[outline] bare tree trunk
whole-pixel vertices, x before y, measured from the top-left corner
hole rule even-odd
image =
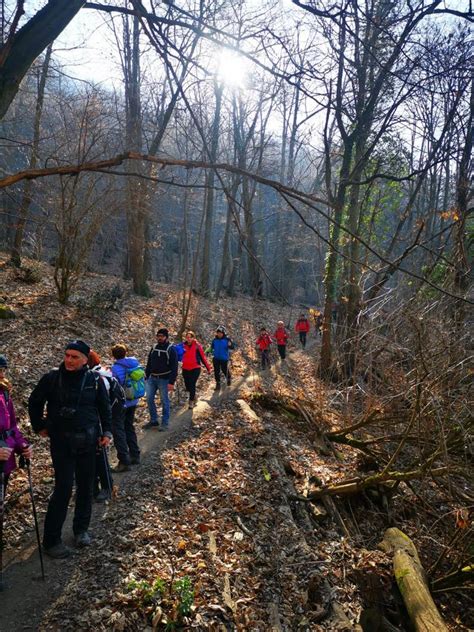
[[[21,82],[31,65],[44,49],[51,44],[66,27],[84,5],[86,0],[49,0],[46,5],[39,11],[17,32],[12,34],[4,44],[0,54],[0,120],[3,118],[18,91]],[[23,1],[19,7],[20,12],[18,18],[22,15]]]
[[[214,220],[214,206],[215,196],[214,192],[215,178],[215,171],[211,168],[206,175],[205,219],[200,284],[200,291],[204,293],[208,293],[210,288],[210,266],[211,250],[212,232]],[[216,103],[212,127],[210,147],[210,153],[207,159],[211,162],[216,162],[219,140],[219,131],[223,89],[223,83],[214,85]]]
[[[40,72],[35,113],[33,138],[31,154],[29,164],[29,169],[35,169],[37,164],[40,138],[40,129],[46,83],[52,51],[52,43],[47,48],[43,63],[41,67]],[[13,265],[17,267],[21,266],[22,247],[25,228],[27,221],[32,198],[31,192],[33,184],[30,179],[25,182],[19,213],[10,260]]]
[[[146,278],[145,254],[146,248],[146,224],[148,217],[148,209],[147,188],[142,179],[128,178],[127,183],[127,207],[126,211],[127,225],[128,257],[129,273],[133,281],[133,291],[140,295],[148,296],[150,292]],[[123,61],[126,107],[126,141],[127,149],[141,152],[142,146],[142,120],[140,91],[141,83],[139,37],[140,32],[139,19],[135,16],[132,22],[132,31],[130,35],[128,18],[124,17],[123,24],[124,48]],[[144,169],[140,164],[137,169]]]
[[[474,80],[471,78],[471,90],[469,115],[466,124],[466,138],[461,157],[457,182],[457,210],[458,220],[455,225],[454,240],[454,259],[455,269],[453,281],[454,287],[460,295],[464,295],[469,287],[469,279],[472,268],[472,261],[469,256],[469,250],[467,246],[467,220],[469,212],[468,205],[469,200],[473,144],[474,124]],[[456,306],[455,315],[456,322],[460,324],[464,318],[465,303],[458,301]]]

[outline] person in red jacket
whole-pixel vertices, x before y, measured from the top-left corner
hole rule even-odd
[[[195,405],[196,391],[196,386],[201,370],[201,366],[203,363],[210,375],[211,368],[202,347],[197,341],[193,331],[187,331],[183,345],[184,353],[182,360],[182,373],[186,389],[189,393],[189,403],[188,408],[192,409]]]
[[[270,348],[272,341],[265,327],[260,328],[260,334],[256,342],[256,347],[260,350],[261,356],[261,365],[262,369],[270,368]]]
[[[306,344],[306,336],[310,329],[310,324],[304,313],[302,313],[296,322],[295,326],[295,330],[299,335],[299,339],[304,350]]]
[[[286,359],[286,350],[287,342],[289,338],[289,335],[284,325],[284,321],[278,321],[276,330],[275,330],[273,338],[276,341],[279,354],[282,361]]]

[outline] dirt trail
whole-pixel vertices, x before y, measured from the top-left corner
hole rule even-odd
[[[38,630],[45,613],[56,604],[61,602],[64,592],[71,581],[80,582],[84,572],[79,563],[82,553],[78,551],[70,558],[63,561],[53,560],[44,555],[46,578],[44,583],[41,578],[39,556],[34,533],[31,539],[21,551],[15,551],[15,558],[7,563],[4,574],[5,578],[6,590],[0,594],[0,632],[10,632],[14,630]],[[214,379],[201,376],[200,386],[203,390],[200,394],[200,399],[193,411],[188,410],[184,401],[185,395],[181,386],[180,402],[174,397],[169,433],[162,433],[152,430],[138,432],[143,464],[149,456],[161,451],[165,448],[168,441],[177,439],[182,431],[191,426],[193,420],[209,414],[209,410],[216,409],[230,400],[239,398],[242,384],[252,387],[264,374],[271,378],[276,372],[286,374],[291,368],[291,363],[307,352],[300,349],[299,345],[291,348],[289,355],[289,362],[283,363],[274,357],[271,369],[262,374],[256,367],[248,366],[249,370],[244,376],[236,377],[231,387],[224,387],[220,393],[214,393]],[[140,466],[127,473],[114,474],[114,483],[118,485],[120,494],[125,494],[136,485],[140,472]],[[90,531],[92,536],[100,530],[102,521],[113,508],[112,503],[105,505],[94,504]],[[71,506],[63,531],[65,544],[72,545],[72,519],[73,511]],[[42,534],[43,517],[40,517],[40,533]],[[143,415],[136,425],[138,429],[143,421]]]
[[[42,582],[39,557],[35,535],[22,550],[15,552],[15,558],[7,562],[4,574],[6,589],[0,593],[0,632],[11,632],[15,630],[34,630],[38,628],[44,612],[61,597],[62,592],[74,574],[80,577],[77,561],[81,555],[80,551],[67,560],[53,560],[44,555],[46,581]],[[170,420],[170,432],[162,433],[153,430],[141,433],[139,437],[142,461],[145,461],[150,453],[162,450],[169,439],[178,434],[185,428],[191,425],[193,416],[197,416],[208,405],[203,398],[192,412],[185,407],[176,405]],[[130,472],[114,475],[114,483],[118,485],[120,493],[126,492],[130,482],[140,475],[140,466]],[[113,505],[94,504],[92,521],[90,530],[92,537],[99,528],[101,520],[105,513],[113,509]],[[65,543],[72,546],[73,541],[72,530],[73,509],[71,505],[62,533]],[[42,521],[40,517],[40,534],[42,535]]]

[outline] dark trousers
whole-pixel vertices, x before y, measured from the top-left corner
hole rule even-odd
[[[270,351],[268,348],[266,349],[261,350],[261,365],[262,369],[264,369],[268,367],[270,367]]]
[[[304,349],[306,345],[306,340],[307,332],[301,331],[299,333],[299,339],[303,347]]]
[[[112,492],[113,482],[107,451],[103,448],[99,448],[96,453],[96,473],[94,487],[94,496],[101,490],[106,490],[110,493]]]
[[[278,351],[281,359],[284,360],[286,357],[286,345],[277,345]]]
[[[189,392],[189,401],[194,401],[196,394],[196,386],[201,370],[199,367],[194,369],[188,370],[183,369],[182,372],[186,390]]]
[[[134,425],[134,420],[136,405],[122,410],[120,414],[114,415],[112,421],[112,432],[119,462],[125,465],[130,465],[132,459],[138,459],[140,455],[140,451]]]
[[[220,385],[220,376],[221,370],[228,384],[230,384],[231,378],[227,360],[222,360],[214,358],[213,361],[214,375],[217,387]]]
[[[95,470],[97,431],[88,437],[87,442],[78,448],[70,439],[58,436],[52,436],[50,448],[55,475],[54,491],[50,498],[44,525],[44,532],[43,543],[46,549],[61,542],[62,527],[66,518],[69,501],[71,497],[74,481],[76,486],[76,495],[75,510],[73,522],[73,533],[78,534],[87,531],[90,524]]]
[[[136,433],[134,425],[134,421],[136,406],[125,408],[125,432],[128,449],[131,458],[135,460],[140,458],[140,451],[139,447]]]

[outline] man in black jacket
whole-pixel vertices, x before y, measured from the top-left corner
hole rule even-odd
[[[33,429],[42,436],[50,438],[50,447],[55,476],[54,490],[50,499],[44,525],[43,545],[47,554],[55,558],[65,558],[72,554],[71,550],[62,543],[61,535],[74,482],[76,486],[76,498],[73,528],[76,547],[83,547],[91,544],[88,529],[91,518],[96,449],[97,444],[106,447],[111,441],[111,411],[109,397],[103,380],[87,368],[89,346],[81,340],[74,340],[66,346],[64,359],[59,368],[44,374],[29,397],[29,414]],[[48,407],[44,416],[45,403]]]
[[[167,430],[169,425],[170,409],[169,392],[173,391],[175,382],[177,377],[178,363],[177,352],[175,348],[169,341],[169,330],[163,327],[158,330],[157,335],[157,344],[150,350],[145,371],[146,379],[146,390],[147,404],[150,416],[150,421],[144,425],[144,429],[157,428],[163,431]],[[159,390],[162,404],[162,422],[160,427],[158,421],[158,415],[155,400],[157,390]]]

